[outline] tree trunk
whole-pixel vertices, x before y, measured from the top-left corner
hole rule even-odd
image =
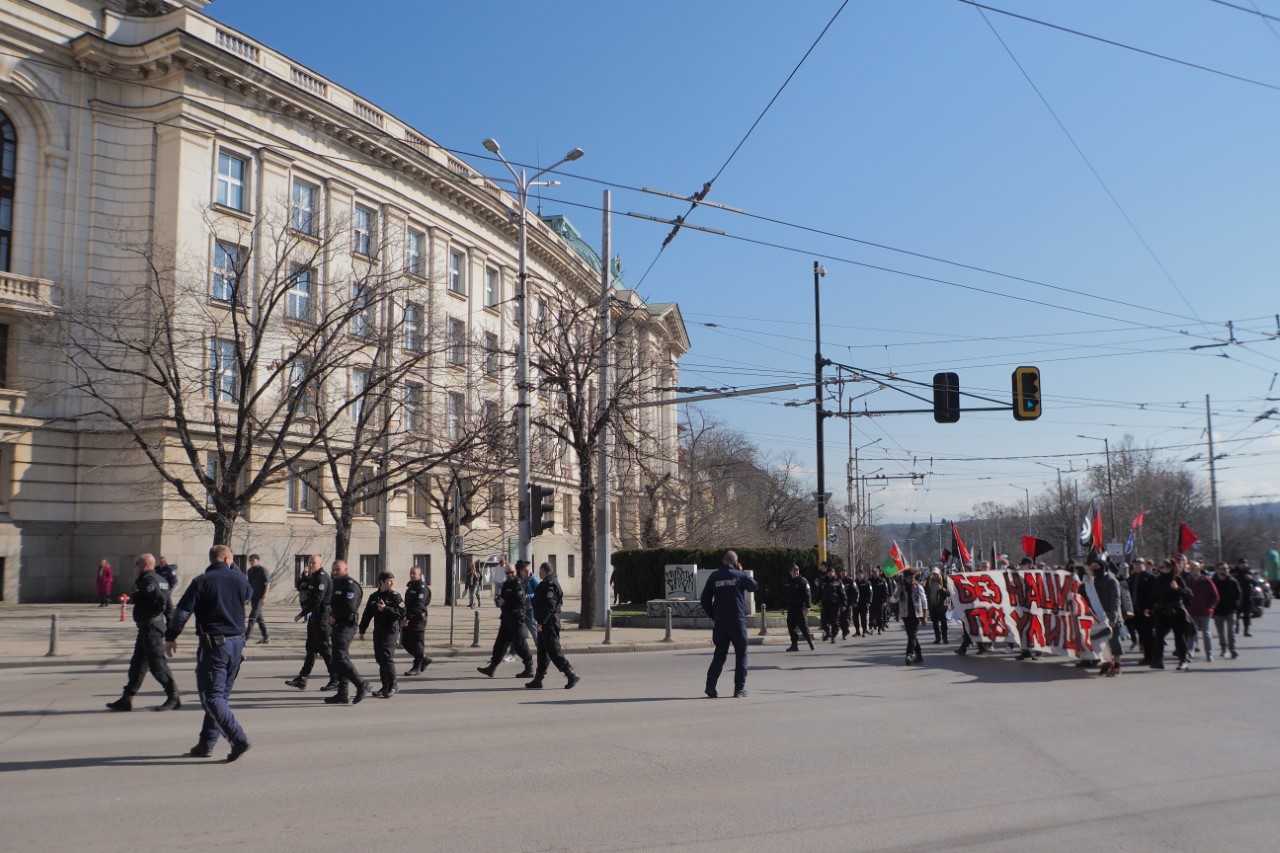
[[[230,545],[234,526],[235,517],[226,513],[219,513],[214,520],[214,536],[213,545]]]
[[[334,559],[347,560],[350,544],[354,513],[351,507],[342,506],[335,528],[334,551]],[[357,566],[356,577],[359,574]],[[380,567],[381,570],[386,567]]]
[[[582,561],[580,629],[594,629],[597,624],[595,608],[598,578],[602,576],[597,571],[595,533],[596,529],[594,472],[590,455],[585,460],[579,455],[579,500],[578,505],[580,536],[580,549]]]

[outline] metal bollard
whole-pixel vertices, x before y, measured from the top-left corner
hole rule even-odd
[[[605,633],[603,645],[610,645],[612,642],[611,638],[612,618],[612,607],[606,609]]]
[[[480,613],[478,609],[474,612],[473,631],[473,639],[470,648],[476,648],[480,647]]]
[[[50,632],[49,649],[45,657],[55,656],[59,656],[58,647],[58,614],[51,614],[50,620]]]
[[[123,594],[119,597],[120,605],[120,612],[119,621],[123,622],[126,621],[126,606],[129,600],[129,596],[127,594]]]
[[[760,629],[758,633],[759,636],[767,636],[769,632],[767,625],[767,608],[762,605],[760,616]]]
[[[662,642],[673,642],[672,627],[673,605],[667,603],[666,608],[666,616],[665,635]]]

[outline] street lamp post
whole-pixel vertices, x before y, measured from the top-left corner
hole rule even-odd
[[[523,167],[518,173],[502,154],[498,142],[493,138],[483,140],[483,147],[498,158],[511,174],[516,189],[518,202],[518,284],[516,298],[518,333],[516,357],[517,376],[518,484],[518,559],[527,561],[531,559],[530,545],[531,541],[529,495],[530,472],[531,468],[530,449],[529,380],[527,273],[527,205],[529,189],[535,186],[555,186],[558,181],[539,181],[538,178],[563,164],[580,158],[584,151],[575,147],[557,162],[528,177]]]
[[[1109,449],[1109,439],[1087,436],[1078,434],[1077,437],[1089,440],[1103,441],[1106,462],[1109,513],[1111,525],[1112,536],[1118,536],[1118,530],[1115,519],[1115,510]]]
[[[823,359],[821,353],[820,282],[826,271],[816,260],[813,265],[815,325],[815,403],[816,425],[816,475],[817,527],[818,541],[817,545],[819,565],[827,560],[827,541],[824,446],[823,373]]]

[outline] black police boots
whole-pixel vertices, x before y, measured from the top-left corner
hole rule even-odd
[[[784,650],[787,652],[795,652],[799,650],[797,643],[793,643]]]
[[[490,678],[492,678],[496,670],[494,663],[486,666],[477,668],[477,671]]]
[[[402,674],[402,677],[410,677],[418,675],[422,671],[418,664],[415,662],[411,668]]]
[[[543,688],[544,673],[537,673],[532,681],[527,682],[524,686],[529,689],[539,689]]]
[[[181,707],[181,703],[179,695],[176,690],[167,694],[166,699],[161,705],[155,707],[153,711],[163,711],[176,710]]]
[[[571,689],[581,681],[581,678],[574,670],[570,669],[566,674],[567,678],[567,682],[564,689]]]
[[[521,672],[517,673],[516,678],[532,678],[535,674],[534,670],[529,663],[525,665]]]
[[[285,682],[286,685],[301,690],[306,690],[307,678],[299,676]]]
[[[107,708],[113,711],[123,712],[132,711],[132,706],[131,697],[128,695],[123,695],[117,700],[106,704]]]
[[[368,695],[370,688],[370,682],[366,680],[359,683],[356,687],[356,693],[354,699],[352,700],[352,704],[359,704]]]

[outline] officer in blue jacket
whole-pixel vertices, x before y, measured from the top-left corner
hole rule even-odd
[[[195,673],[198,693],[205,712],[198,742],[187,754],[192,757],[209,757],[220,736],[224,736],[232,743],[227,762],[233,762],[250,749],[251,742],[234,717],[228,701],[241,664],[245,630],[245,607],[253,593],[246,576],[234,568],[232,550],[224,545],[215,545],[209,552],[211,564],[205,572],[192,580],[173,611],[165,635],[165,656],[171,658],[176,651],[176,641],[189,618],[194,614],[199,640]]]
[[[714,654],[707,673],[705,693],[710,698],[717,698],[716,685],[727,657],[728,648],[731,643],[735,653],[735,699],[747,696],[745,687],[748,664],[747,639],[747,612],[745,593],[755,591],[758,587],[756,580],[740,569],[736,552],[726,550],[722,565],[708,577],[700,599],[702,609],[713,619],[713,634]]]

